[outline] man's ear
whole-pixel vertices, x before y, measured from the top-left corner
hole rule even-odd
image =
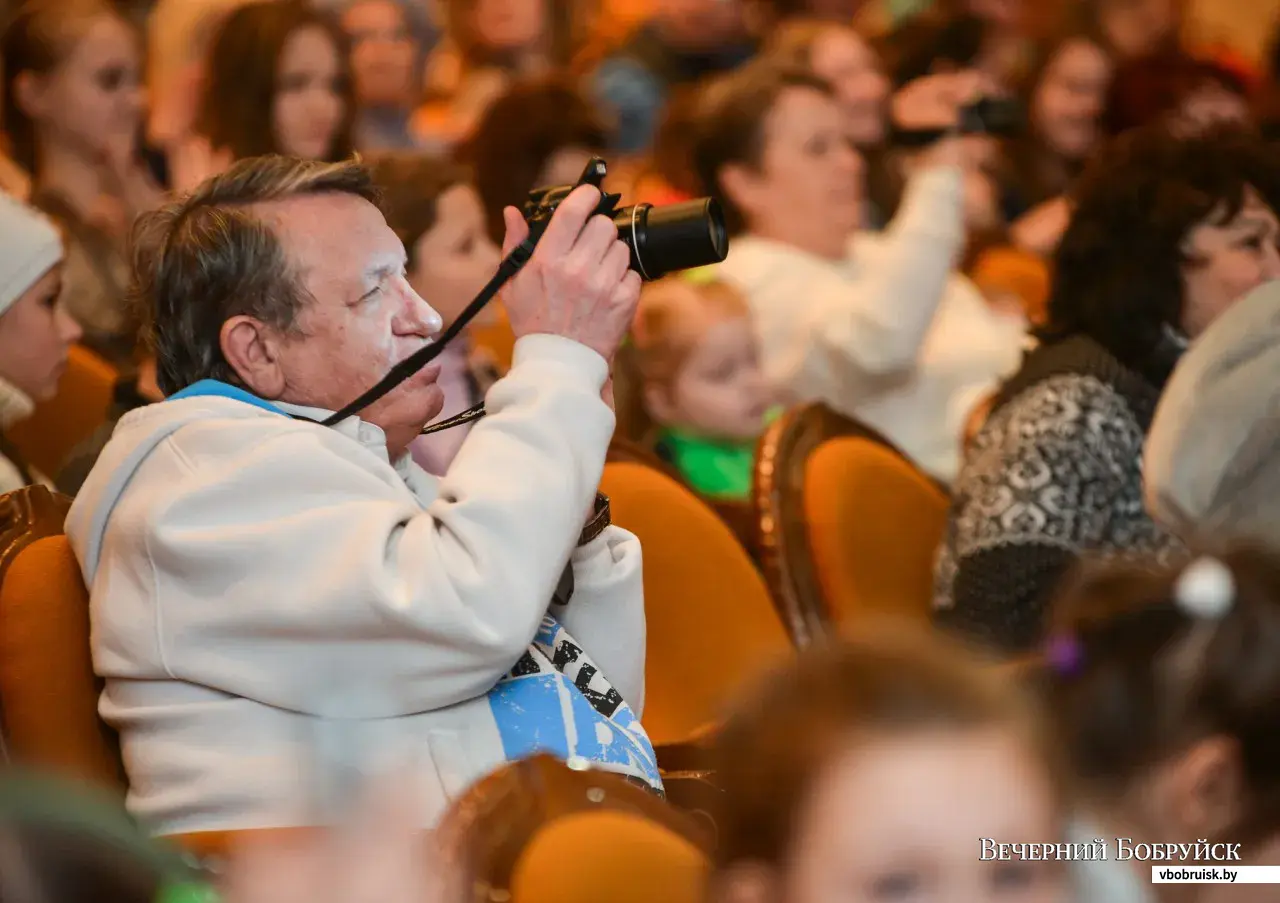
[[[220,345],[223,355],[232,369],[249,390],[260,397],[270,400],[280,398],[285,389],[285,375],[280,365],[278,340],[272,331],[259,320],[245,315],[237,315],[224,322],[220,331]]]
[[[1239,817],[1246,790],[1242,774],[1237,743],[1232,738],[1219,735],[1206,738],[1192,745],[1172,767],[1168,785],[1172,794],[1173,812],[1183,827],[1198,836],[1213,837],[1228,829]]]

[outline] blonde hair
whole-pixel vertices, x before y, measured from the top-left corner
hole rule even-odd
[[[665,277],[644,287],[629,341],[619,356],[615,376],[615,396],[620,434],[633,441],[648,442],[655,426],[643,402],[644,387],[656,385],[666,389],[672,385],[710,322],[750,316],[744,296],[735,287],[715,277],[703,281],[686,274]]]

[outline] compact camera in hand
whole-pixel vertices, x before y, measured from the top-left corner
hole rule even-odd
[[[960,109],[957,125],[954,130],[939,128],[906,128],[894,126],[889,143],[903,147],[916,148],[931,145],[950,134],[969,135],[988,135],[1000,138],[1014,138],[1024,133],[1026,125],[1023,109],[1017,99],[985,96]]]
[[[721,207],[714,198],[701,198],[677,204],[656,207],[646,203],[618,209],[619,194],[605,194],[602,187],[607,168],[604,159],[592,157],[577,184],[536,189],[531,191],[524,207],[524,216],[529,224],[531,237],[537,238],[546,227],[558,205],[578,186],[588,183],[602,190],[602,196],[595,213],[607,216],[615,223],[619,239],[629,247],[631,259],[630,267],[646,281],[656,280],[671,272],[713,264],[724,260],[728,251],[728,238]]]

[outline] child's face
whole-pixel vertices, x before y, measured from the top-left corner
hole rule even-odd
[[[982,837],[998,842],[1058,842],[1060,833],[1054,799],[1047,776],[1019,739],[1006,730],[994,729],[875,737],[858,743],[837,758],[817,781],[807,806],[799,814],[788,868],[776,898],[795,903],[1058,903],[1067,900],[1067,876],[1058,862],[980,861]]]
[[[756,438],[763,428],[768,399],[764,380],[759,365],[754,337],[748,317],[711,318],[666,394],[665,404],[659,404],[653,414],[668,425],[682,427],[712,438],[736,440],[750,440]]]
[[[472,186],[460,184],[447,189],[437,200],[436,225],[418,239],[415,248],[415,261],[409,280],[417,293],[440,314],[447,328],[495,273],[501,260],[500,250],[487,235],[483,206]],[[486,314],[482,313],[474,322],[482,322]]]

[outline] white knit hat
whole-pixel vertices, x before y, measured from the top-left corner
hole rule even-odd
[[[61,237],[55,226],[44,215],[0,192],[0,316],[49,270],[63,259],[64,253]]]

